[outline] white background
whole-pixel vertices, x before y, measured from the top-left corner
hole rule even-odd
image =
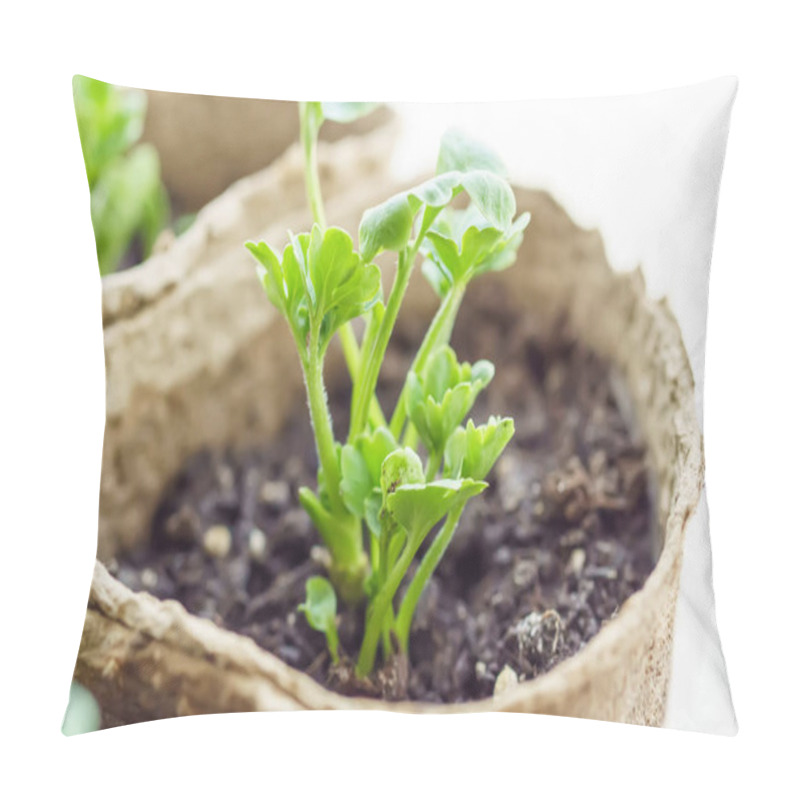
[[[798,344],[798,113],[796,30],[790,2],[550,3],[373,3],[307,3],[275,12],[263,3],[219,3],[203,17],[200,4],[114,3],[33,4],[5,12],[2,29],[3,89],[2,167],[4,260],[0,307],[3,540],[3,726],[8,735],[0,778],[14,798],[75,791],[89,797],[188,795],[231,798],[249,791],[278,797],[343,796],[582,796],[718,796],[738,790],[745,796],[784,797],[796,794],[796,590],[798,567],[796,348]],[[172,720],[65,740],[58,733],[80,633],[94,554],[104,395],[99,296],[85,183],[69,83],[76,71],[126,85],[242,96],[463,100],[620,94],[688,84],[727,73],[740,78],[722,187],[712,271],[706,374],[705,428],[717,612],[740,729],[736,739],[562,719],[515,716],[432,718],[341,714],[249,715]]]
[[[487,103],[394,104],[402,126],[392,163],[393,172],[409,181],[430,169],[442,134],[450,126],[490,143],[502,155],[513,182],[548,190],[580,226],[601,230],[609,263],[620,271],[641,267],[651,296],[667,296],[679,322],[696,380],[698,415],[701,420],[708,284],[719,183],[736,80],[730,76],[677,89],[599,99],[512,101]],[[687,528],[674,635],[674,658],[664,726],[730,735],[737,729],[714,618],[714,602],[709,579],[710,549],[705,496]]]

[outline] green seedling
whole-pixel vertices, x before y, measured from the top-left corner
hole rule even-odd
[[[479,392],[490,382],[494,375],[494,365],[487,361],[479,361],[474,365],[458,364],[454,351],[448,346],[443,346],[432,355],[424,366],[422,376],[413,371],[409,373],[406,384],[406,395],[407,413],[419,436],[429,453],[427,476],[432,479],[438,470],[445,447],[450,438],[472,407]]]
[[[78,127],[90,191],[91,215],[101,276],[116,271],[135,239],[140,242],[144,256],[148,257],[158,235],[166,226],[169,216],[169,202],[161,180],[159,156],[152,145],[139,142],[143,129],[147,98],[141,91],[121,89],[107,83],[76,75],[72,81]]]
[[[320,576],[316,576],[309,579],[306,584],[306,601],[299,606],[299,610],[303,611],[311,628],[325,634],[329,651],[334,664],[339,664],[339,638],[336,624],[337,602],[335,591],[328,580]]]
[[[478,395],[494,377],[491,362],[460,363],[449,344],[455,319],[469,283],[484,273],[505,269],[514,262],[529,215],[516,216],[516,202],[501,161],[491,150],[459,133],[449,132],[441,141],[436,176],[364,212],[356,241],[344,230],[326,225],[316,159],[317,137],[326,118],[346,123],[371,110],[372,104],[305,103],[299,108],[309,204],[314,221],[309,232],[291,235],[280,253],[264,242],[247,242],[268,299],[288,321],[303,370],[319,465],[317,488],[301,487],[299,497],[329,552],[329,578],[313,577],[306,583],[306,602],[300,607],[311,627],[325,634],[333,663],[342,657],[336,627],[337,600],[365,610],[364,634],[358,653],[351,653],[357,677],[365,678],[373,672],[381,650],[384,660],[406,650],[416,605],[454,535],[465,504],[487,487],[486,478],[515,431],[512,419],[493,417],[479,427],[468,417]],[[378,378],[411,275],[418,261],[441,301],[417,352],[392,415],[386,416],[375,395]],[[349,428],[343,442],[334,437],[323,378],[324,357],[335,335],[340,339],[352,381]],[[374,258],[384,250],[395,254],[396,268],[388,293]],[[458,195],[467,195],[466,208],[454,209],[450,205]],[[360,342],[350,322],[364,320]],[[416,448],[422,443],[426,464]]]

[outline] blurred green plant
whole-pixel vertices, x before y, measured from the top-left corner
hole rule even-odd
[[[444,135],[434,177],[363,212],[356,242],[344,229],[326,226],[316,155],[318,133],[325,119],[348,122],[371,110],[371,104],[300,103],[300,124],[309,204],[314,221],[309,233],[291,234],[282,252],[263,242],[247,242],[268,299],[287,320],[302,364],[319,465],[317,490],[301,488],[298,496],[330,553],[329,579],[317,575],[306,583],[306,601],[300,606],[310,626],[325,635],[333,664],[341,660],[336,601],[366,605],[364,634],[355,665],[356,677],[367,678],[374,669],[379,646],[385,659],[407,651],[411,622],[420,597],[452,539],[466,502],[487,488],[486,477],[514,433],[513,419],[493,417],[480,427],[466,419],[478,395],[494,377],[491,362],[460,363],[449,343],[455,319],[469,283],[485,273],[507,269],[514,261],[530,215],[516,216],[516,201],[499,158],[490,149],[453,130]],[[441,302],[421,343],[389,422],[375,394],[379,373],[418,254],[422,256],[424,273]],[[346,441],[335,440],[323,378],[323,360],[334,335],[339,337],[352,381],[350,424]],[[387,298],[380,270],[373,261],[382,251],[395,254],[396,266]],[[465,209],[452,209],[451,202],[461,193],[469,200]],[[363,334],[359,342],[350,322],[363,319]],[[424,445],[425,465],[416,450],[417,441]],[[423,554],[409,581],[415,558]]]
[[[91,692],[80,683],[73,681],[70,688],[68,705],[62,725],[62,733],[67,736],[75,735],[94,731],[99,729],[101,722],[101,714],[99,706]]]
[[[157,236],[167,224],[169,217],[169,199],[162,183],[159,157],[153,145],[140,143],[146,108],[146,95],[141,91],[122,88],[76,74],[73,79],[73,90],[77,121],[91,197],[91,213],[101,276],[115,271],[135,240],[139,241],[145,258],[149,255]]]

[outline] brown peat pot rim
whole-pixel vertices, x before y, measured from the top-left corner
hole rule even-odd
[[[112,721],[126,722],[185,714],[245,710],[327,708],[433,712],[524,711],[659,725],[663,719],[671,663],[672,631],[686,525],[698,502],[703,482],[702,440],[696,416],[693,378],[677,322],[666,301],[647,298],[641,272],[618,274],[609,268],[598,233],[579,229],[547,193],[516,188],[519,211],[530,211],[533,217],[517,265],[497,278],[512,287],[521,307],[553,320],[566,313],[570,330],[622,371],[656,480],[655,512],[663,545],[655,567],[646,582],[581,651],[543,675],[487,700],[444,705],[342,697],[288,666],[246,637],[189,614],[175,601],[159,601],[145,593],[132,593],[97,563],[75,676],[93,690]],[[302,389],[289,338],[283,336],[281,322],[262,296],[241,242],[259,236],[279,245],[286,229],[307,226],[300,156],[296,148],[267,169],[241,181],[204,209],[187,235],[134,272],[103,281],[108,397],[101,491],[99,555],[103,559],[142,540],[162,487],[188,455],[200,448],[270,438]],[[355,230],[362,211],[395,191],[384,172],[393,135],[382,132],[323,148],[320,155],[331,222]],[[433,301],[426,289],[411,287],[407,313],[430,316]],[[155,340],[164,354],[179,346],[181,358],[148,361]],[[227,393],[224,409],[201,400],[223,385]],[[274,361],[273,377],[258,371]]]

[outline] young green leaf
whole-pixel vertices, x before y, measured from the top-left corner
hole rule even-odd
[[[516,260],[518,250],[522,242],[523,233],[530,220],[530,214],[526,211],[514,221],[501,240],[488,256],[481,261],[477,261],[470,278],[489,272],[498,272],[510,267]]]
[[[460,130],[450,128],[443,136],[441,141],[436,170],[437,174],[441,174],[451,171],[485,170],[496,174],[504,178],[508,176],[505,166],[499,156],[488,147],[468,136]]]
[[[406,447],[394,451],[384,459],[381,469],[381,488],[384,498],[395,491],[400,485],[420,483],[424,482],[424,472],[421,460],[415,451],[410,448]]]
[[[120,89],[114,85],[83,76],[76,75],[73,80],[73,91],[79,134],[86,167],[88,181],[91,188],[107,168],[121,157],[140,139],[143,130],[146,107],[146,94],[140,91]]]
[[[514,434],[514,423],[512,419],[491,416],[486,424],[476,427],[472,420],[468,420],[466,428],[462,427],[457,428],[448,440],[445,449],[445,463],[444,474],[450,478],[470,478],[483,481]]]
[[[376,265],[364,262],[354,249],[351,237],[340,228],[332,227],[324,230],[315,224],[310,234],[295,235],[284,249],[281,261],[265,242],[245,244],[259,263],[259,276],[270,300],[288,319],[299,342],[304,343],[310,332],[315,331],[319,334],[321,351],[325,349],[336,330],[345,322],[359,316],[375,302],[380,291],[380,271]]]
[[[460,189],[460,173],[453,172],[432,178],[414,187],[391,197],[379,205],[369,209],[364,213],[359,228],[359,244],[362,255],[366,260],[370,260],[383,250],[398,251],[405,247],[411,236],[415,217],[422,207],[440,208],[448,204]]]
[[[501,230],[507,229],[510,225],[516,210],[516,201],[510,185],[503,179],[491,172],[484,170],[477,170],[463,174],[462,185],[476,207],[491,226]]]
[[[257,243],[249,242],[245,245],[258,262],[257,272],[261,283],[271,303],[289,322],[302,353],[306,350],[306,341],[309,331],[309,310],[308,289],[304,276],[304,258],[302,244],[298,247],[288,243],[284,250],[281,261],[269,245],[262,241]],[[298,262],[297,255],[299,249],[303,262],[303,266]]]
[[[365,518],[373,534],[379,535],[380,529],[378,514],[382,500],[381,483],[382,465],[387,456],[399,446],[387,428],[380,427],[373,432],[360,434],[352,444],[347,444],[342,448],[341,459],[342,480],[341,485],[342,496],[346,506],[353,513]]]
[[[320,104],[324,118],[339,123],[350,123],[371,113],[379,107],[381,103],[373,102],[324,102],[323,100]]]
[[[399,251],[408,244],[414,225],[414,221],[421,208],[426,208],[424,227],[430,224],[438,211],[450,203],[455,196],[463,190],[467,192],[475,206],[490,225],[503,230],[510,226],[516,207],[513,191],[506,181],[494,173],[486,170],[473,170],[468,172],[450,171],[439,175],[394,196],[378,206],[368,209],[363,215],[359,229],[359,244],[362,255],[369,262],[382,250]]]
[[[385,497],[385,505],[391,515],[407,532],[412,542],[421,541],[436,524],[452,509],[483,491],[487,486],[486,482],[469,479],[455,480],[444,479],[426,483],[417,483],[400,485]]]
[[[478,394],[493,378],[494,368],[490,361],[479,361],[472,365],[467,363],[459,364],[452,348],[445,346],[438,349],[428,360],[421,376],[412,371],[408,374],[406,399],[408,415],[429,452],[441,455],[448,439],[471,409]]]
[[[328,580],[320,576],[314,576],[306,581],[306,601],[297,608],[304,613],[310,627],[315,630],[325,634],[329,651],[334,665],[339,663],[339,641],[336,620],[337,604],[335,591]]]
[[[326,343],[343,323],[361,315],[376,301],[381,288],[380,271],[376,264],[365,263],[354,249],[351,237],[340,228],[330,227],[324,231],[316,224],[312,229],[307,259],[309,273],[315,296],[314,315],[320,320],[322,341]]]
[[[474,278],[488,271],[499,271],[513,264],[522,239],[522,233],[531,218],[527,212],[521,215],[504,231],[489,225],[473,204],[464,210],[451,210],[438,217],[434,229],[428,231],[421,249],[426,258],[423,264],[423,273],[440,297],[444,297],[454,284],[465,286]]]
[[[356,667],[356,675],[364,677],[372,670],[379,637],[387,622],[387,613],[391,616],[392,600],[415,555],[431,528],[450,511],[484,489],[486,483],[473,481],[439,481],[428,484],[420,482],[402,483],[404,477],[421,477],[422,464],[411,449],[397,450],[388,456],[384,465],[384,505],[382,516],[388,517],[387,528],[395,531],[405,530],[406,536],[396,536],[389,542],[388,573],[380,584],[373,584],[370,607],[367,614],[365,632]],[[401,546],[395,552],[391,553],[394,542]]]
[[[149,144],[136,144],[142,134],[147,97],[143,92],[122,88],[81,76],[74,76],[73,89],[78,127],[91,195],[91,213],[100,271],[104,275],[116,270],[135,240],[141,241],[145,257],[149,255],[158,234],[167,226],[169,217],[169,200],[161,179],[160,161],[156,150]]]
[[[150,144],[140,144],[133,148],[124,158],[120,158],[107,165],[97,179],[91,192],[91,213],[101,274],[105,275],[115,270],[125,255],[137,235],[141,238],[145,253],[149,254],[157,236],[166,226],[169,204],[161,182],[160,163],[156,150]]]

